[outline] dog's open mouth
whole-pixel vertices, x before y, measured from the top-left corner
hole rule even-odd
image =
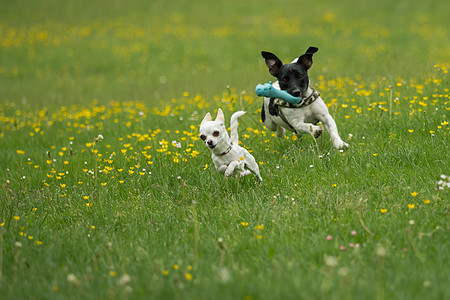
[[[207,146],[211,149],[213,149],[217,146],[215,145],[209,145]]]

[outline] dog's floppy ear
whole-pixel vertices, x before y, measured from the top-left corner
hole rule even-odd
[[[213,120],[212,119],[212,118],[210,113],[208,112],[203,119],[201,123],[201,126],[205,123]]]
[[[299,58],[297,62],[300,64],[307,70],[312,66],[313,62],[312,58],[313,54],[317,52],[318,50],[318,48],[314,47],[309,47],[307,51],[302,55]]]
[[[261,53],[264,59],[266,64],[269,69],[270,74],[276,78],[280,69],[283,64],[281,60],[274,54],[269,52],[263,51]]]
[[[225,120],[224,114],[222,110],[219,107],[218,111],[217,116],[215,120],[215,121],[222,122],[220,123],[224,124]]]

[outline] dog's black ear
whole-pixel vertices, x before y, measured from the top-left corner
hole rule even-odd
[[[280,69],[283,64],[281,60],[274,54],[269,52],[263,51],[261,53],[263,57],[265,60],[266,64],[269,69],[270,74],[276,78]]]
[[[313,62],[312,58],[313,54],[317,52],[318,50],[318,48],[314,47],[309,47],[307,51],[302,55],[299,58],[297,62],[300,64],[307,70],[312,66]]]

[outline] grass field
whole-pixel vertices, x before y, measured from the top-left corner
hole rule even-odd
[[[23,1],[4,2],[0,11],[0,177],[0,299],[450,299],[449,277],[450,115],[449,85],[450,45],[447,1],[327,1],[315,3],[304,1],[230,1],[215,4],[210,1],[66,1]],[[261,124],[259,117],[262,100],[254,95],[254,86],[272,80],[260,55],[261,49],[276,53],[285,63],[305,52],[309,45],[319,47],[309,72],[313,85],[321,94],[350,148],[342,152],[333,148],[328,133],[317,139],[289,134],[279,140]],[[240,140],[259,162],[263,183],[249,176],[237,180],[220,177],[213,167],[209,151],[198,138],[198,127],[206,111],[215,114],[221,106],[228,122],[233,111],[248,111],[239,121]]]

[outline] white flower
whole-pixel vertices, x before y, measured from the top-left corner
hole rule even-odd
[[[223,283],[225,283],[231,280],[231,275],[227,268],[223,268],[225,267],[218,269],[218,274],[219,280]]]
[[[128,274],[124,274],[120,279],[119,281],[121,285],[125,286],[129,284],[131,282],[131,278]]]
[[[376,251],[377,257],[378,255],[381,259],[382,258],[386,257],[387,253],[387,251],[384,247],[380,246],[376,249]]]
[[[330,267],[334,267],[338,265],[338,259],[336,257],[330,256],[325,256],[325,264]]]
[[[76,286],[79,285],[79,281],[78,280],[74,274],[71,273],[67,275],[67,281],[72,284]]]

